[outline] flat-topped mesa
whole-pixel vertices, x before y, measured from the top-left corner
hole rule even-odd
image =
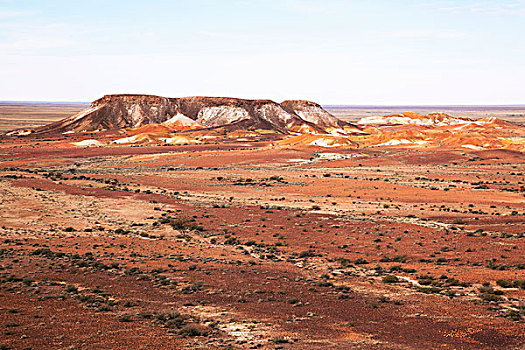
[[[154,123],[161,123],[165,121],[167,115],[176,115],[179,107],[167,98],[158,96],[146,95],[104,95],[106,96],[92,102],[88,108],[76,114],[53,123],[33,130],[35,134],[39,134],[75,132],[90,132],[94,131],[127,128]]]
[[[272,130],[283,134],[298,133],[325,133],[336,128],[340,129],[354,126],[336,118],[326,111],[318,104],[308,101],[285,101],[280,104],[270,100],[252,100],[222,97],[194,97],[172,98],[150,95],[117,94],[105,96],[91,103],[87,109],[67,118],[34,130],[35,134],[50,133],[70,133],[129,128],[135,128],[150,124],[160,124],[165,123],[176,130],[176,125],[183,124],[185,128],[209,128],[224,127],[230,130],[238,129],[253,130],[259,129]]]
[[[93,106],[114,102],[120,102],[124,101],[136,103],[141,102],[157,103],[162,101],[166,101],[170,100],[170,98],[154,95],[132,94],[109,94],[102,97],[92,102],[90,105]]]

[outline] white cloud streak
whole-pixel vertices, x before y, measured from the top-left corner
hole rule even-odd
[[[433,39],[451,39],[466,38],[470,36],[470,34],[464,32],[441,30],[426,30],[423,29],[419,30],[412,30],[396,31],[386,32],[382,33],[383,37],[398,38],[410,38]]]
[[[26,11],[6,10],[0,10],[0,19],[9,19],[17,17],[28,16],[35,14],[35,12],[33,11]]]
[[[495,15],[525,15],[525,1],[521,0],[505,1],[507,0],[470,2],[459,5],[458,6],[456,1],[444,5],[437,8],[438,11],[446,12],[454,14],[469,13],[477,13]]]
[[[31,55],[42,50],[51,49],[70,48],[78,45],[78,41],[74,38],[73,31],[68,24],[62,23],[54,23],[56,24],[30,25],[2,25],[6,32],[2,41],[0,41],[0,49],[3,55],[8,55],[27,54]]]

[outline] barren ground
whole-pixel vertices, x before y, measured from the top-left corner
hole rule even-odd
[[[320,349],[522,349],[525,345],[525,246],[524,155],[518,152],[502,151],[317,148],[271,148],[267,142],[233,142],[217,145],[74,148],[52,141],[22,139],[0,142],[0,347],[7,349],[243,349],[247,348]]]

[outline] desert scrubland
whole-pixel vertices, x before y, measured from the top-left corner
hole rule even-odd
[[[383,116],[327,134],[286,135],[279,131],[236,128],[204,129],[179,116],[170,125],[194,125],[176,133],[165,124],[83,132],[60,123],[60,132],[4,134],[0,140],[0,320],[0,346],[11,349],[258,349],[521,349],[525,344],[525,162],[522,127],[494,118],[481,122],[459,121],[440,115],[431,117],[407,113],[387,121]]]

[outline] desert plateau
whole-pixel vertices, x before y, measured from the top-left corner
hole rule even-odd
[[[0,0],[0,350],[525,350],[525,4],[525,0],[221,0],[132,1]]]
[[[497,109],[467,113],[457,110],[369,110],[357,113],[355,108],[327,107],[305,100],[274,101],[210,97],[175,98],[135,94],[106,95],[89,104],[0,104],[0,349],[508,349],[519,350],[525,347],[525,123],[516,110]]]

